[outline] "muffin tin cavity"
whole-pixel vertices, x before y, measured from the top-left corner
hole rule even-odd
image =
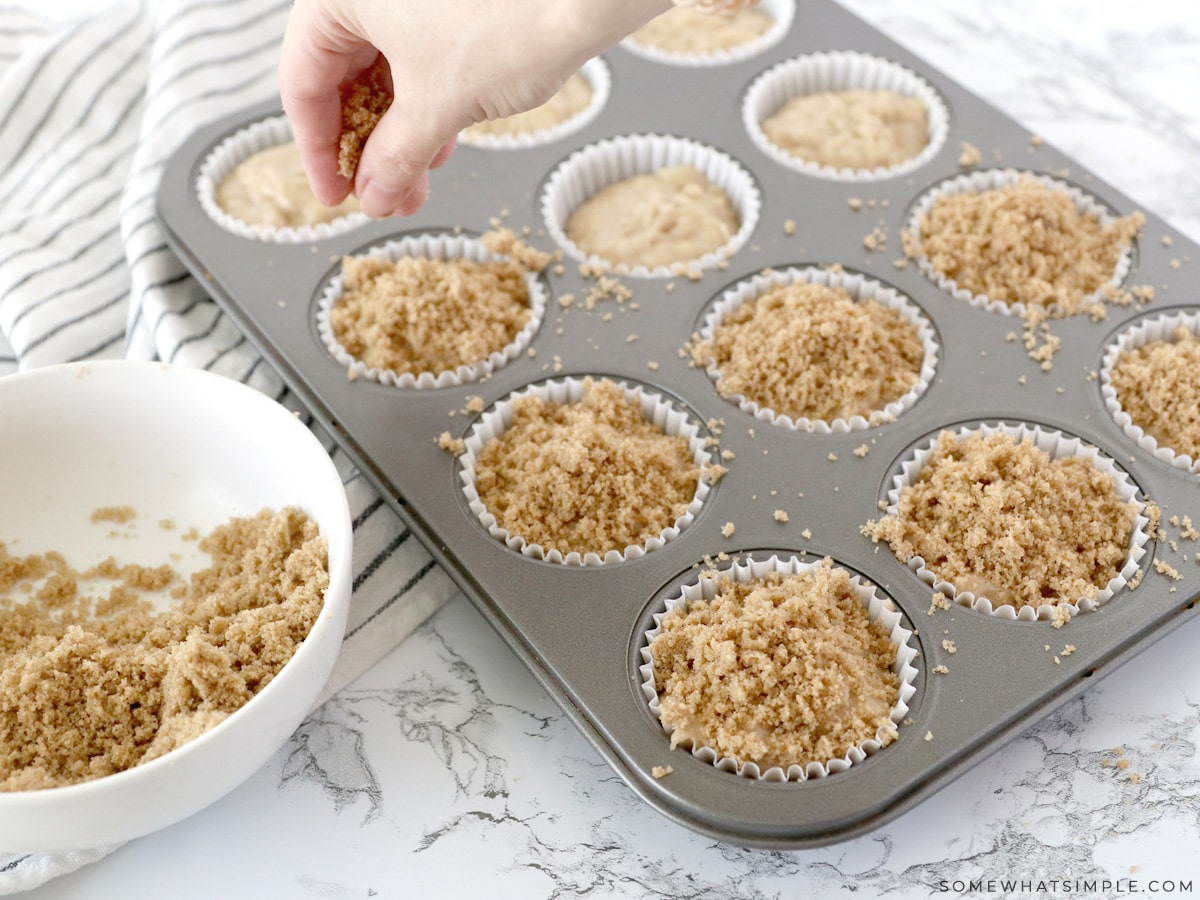
[[[854,51],[817,52],[787,60],[762,73],[750,86],[742,103],[742,120],[747,133],[757,148],[776,163],[794,171],[820,178],[854,182],[867,182],[898,177],[920,168],[934,158],[945,144],[950,128],[950,111],[938,91],[925,79],[905,67],[886,59]],[[865,169],[837,167],[800,158],[774,143],[763,130],[763,122],[795,98],[818,93],[852,91],[890,91],[920,100],[925,105],[927,132],[925,147],[910,158],[892,165]]]
[[[908,390],[867,413],[833,417],[829,420],[789,415],[769,408],[740,393],[730,393],[725,397],[743,411],[759,420],[793,430],[824,434],[834,434],[867,429],[892,421],[915,404],[934,378],[938,360],[939,348],[933,327],[926,316],[908,297],[872,278],[838,268],[821,268],[806,266],[760,273],[727,289],[705,314],[699,336],[701,341],[712,342],[715,332],[730,314],[769,291],[792,284],[803,283],[844,291],[856,302],[873,301],[893,312],[912,328],[923,352],[913,371],[914,382]],[[705,370],[716,386],[723,374],[710,356]],[[860,335],[844,334],[845,341],[852,344],[860,339]]]
[[[1105,406],[1125,435],[1142,450],[1175,467],[1200,475],[1200,456],[1191,444],[1168,438],[1163,444],[1152,432],[1163,434],[1152,420],[1135,421],[1127,409],[1129,398],[1124,401],[1113,382],[1114,369],[1125,354],[1146,350],[1147,346],[1177,343],[1182,336],[1190,342],[1200,336],[1200,309],[1193,308],[1166,313],[1156,313],[1139,320],[1118,334],[1106,348],[1100,372],[1100,385]],[[1200,414],[1192,399],[1200,370],[1194,363],[1196,353],[1193,346],[1188,353],[1173,353],[1174,358],[1151,359],[1140,364],[1145,376],[1134,390],[1145,392],[1144,405],[1151,418],[1161,417],[1182,435],[1188,429],[1196,430]]]
[[[742,585],[760,582],[771,572],[784,576],[848,575],[848,590],[866,613],[868,621],[881,623],[895,651],[890,670],[896,677],[895,700],[873,735],[851,745],[843,755],[764,767],[753,761],[745,761],[723,754],[688,735],[673,742],[690,750],[692,756],[720,770],[751,779],[772,782],[802,782],[843,772],[901,738],[918,672],[914,664],[918,653],[913,633],[891,599],[875,586],[831,560],[803,561],[795,556],[756,554],[732,561],[720,569],[705,571],[654,601],[653,627],[644,633],[639,653],[642,661],[639,672],[642,694],[666,736],[673,730],[663,722],[652,645],[663,629],[663,619],[676,610],[685,611],[699,600],[712,601],[722,580]],[[738,652],[747,654],[742,662],[747,666],[762,665],[765,654],[747,644]],[[743,702],[753,704],[759,699],[784,699],[760,684],[762,698],[745,698]],[[800,657],[807,648],[799,644],[790,647],[792,656]],[[773,640],[772,646],[791,639],[782,633]],[[852,656],[862,649],[856,646],[841,649]],[[698,658],[688,666],[703,667],[706,660]],[[824,723],[810,729],[814,733],[835,723]],[[844,674],[837,665],[829,671]],[[805,639],[817,637],[809,631]]]
[[[637,39],[635,34],[622,42],[621,46],[630,52],[653,62],[682,67],[700,67],[723,66],[741,62],[754,58],[779,43],[789,31],[796,15],[796,0],[762,0],[753,9],[764,14],[771,19],[771,25],[760,35],[751,40],[727,48],[704,51],[673,51]]]
[[[578,403],[602,376],[591,379],[573,377],[534,384],[495,403],[481,415],[464,439],[464,449],[460,457],[462,490],[471,511],[490,535],[524,557],[570,566],[596,566],[638,559],[647,553],[662,548],[692,524],[711,491],[716,475],[711,469],[714,455],[707,449],[707,433],[682,403],[637,383],[616,382],[629,406],[640,409],[642,420],[666,436],[685,438],[696,473],[696,486],[685,511],[655,535],[644,542],[602,552],[571,550],[567,552],[532,541],[503,527],[481,498],[478,486],[477,465],[487,444],[505,434],[512,426],[515,414],[514,401],[530,396],[554,405]],[[578,461],[574,456],[601,453],[600,446],[590,446],[577,434],[564,437],[563,452],[550,464],[561,472]],[[639,484],[624,485],[637,492],[628,499],[628,505],[653,503],[658,497],[654,485]],[[590,517],[596,513],[585,503],[574,503],[565,491],[549,501],[573,509],[578,516]],[[603,477],[603,469],[618,465],[627,453],[622,448],[602,448],[612,453],[596,476]],[[586,495],[592,486],[591,482],[577,484],[578,492]],[[553,477],[554,471],[547,471],[546,478]]]
[[[293,136],[290,124],[284,116],[278,115],[262,119],[239,129],[219,143],[200,164],[195,184],[196,199],[204,212],[223,229],[248,240],[283,243],[304,243],[326,239],[349,231],[371,221],[363,212],[354,212],[331,221],[309,226],[283,227],[249,224],[227,213],[217,202],[217,192],[222,183],[240,164],[256,154],[292,141]]]
[[[530,317],[510,342],[481,359],[439,371],[399,372],[370,365],[353,355],[340,343],[330,320],[330,312],[344,293],[344,277],[340,271],[327,282],[321,293],[316,312],[317,330],[329,354],[354,378],[363,378],[395,387],[425,389],[460,385],[480,380],[524,353],[541,324],[546,308],[546,290],[541,279],[534,273],[526,271],[523,278],[528,297]],[[358,255],[394,261],[409,257],[443,260],[464,259],[481,263],[504,258],[492,253],[476,238],[446,233],[409,236],[372,247]]]
[[[1080,439],[1041,425],[999,422],[960,426],[952,432],[960,447],[967,439],[1006,436],[1019,446],[1027,440],[1054,460],[1077,458],[1112,478],[1113,502],[1134,507],[1124,558],[1118,571],[1091,595],[1063,598],[1051,603],[1036,603],[1023,599],[1005,603],[992,591],[1009,589],[990,586],[978,571],[954,584],[938,573],[943,561],[929,560],[915,554],[902,559],[924,582],[959,605],[1005,620],[1053,622],[1057,628],[1081,612],[1090,612],[1106,602],[1136,577],[1149,540],[1147,507],[1135,482],[1112,459]],[[992,489],[991,470],[983,463],[985,450],[980,446],[961,467],[980,470],[974,481],[959,479],[971,495],[961,498],[966,509],[935,516],[937,533],[974,562],[991,563],[974,555],[972,528],[988,526],[981,520],[990,512],[1015,520],[1013,527],[981,547],[989,555],[995,550],[1042,565],[1053,565],[1050,560],[1037,558],[1044,545],[1064,547],[1064,563],[1073,555],[1058,527],[1087,524],[1089,511],[1077,506],[1070,517],[1057,508],[1044,513],[1037,501],[1038,486],[1000,469],[1001,482]],[[886,517],[898,516],[903,491],[921,480],[938,456],[940,431],[902,456],[887,493]],[[1014,455],[1006,450],[994,451],[1000,467],[1010,466]],[[948,504],[956,498],[947,494],[931,498],[930,503]],[[1067,497],[1062,485],[1051,485],[1058,497]],[[1075,500],[1084,503],[1089,490],[1082,488]],[[1055,520],[1043,523],[1037,518],[1054,514]],[[1083,555],[1084,547],[1077,547],[1074,555]],[[1012,561],[1013,570],[1019,570],[1020,561]],[[947,528],[958,531],[946,539]],[[1024,537],[1032,546],[1019,543]]]
[[[578,72],[591,88],[591,97],[584,107],[569,117],[550,126],[534,130],[509,133],[476,133],[469,129],[463,131],[459,139],[464,145],[495,150],[519,150],[547,144],[567,137],[585,128],[602,112],[609,99],[612,89],[612,80],[609,68],[601,56],[587,61]]]
[[[921,195],[912,206],[906,222],[906,240],[914,248],[922,237],[922,222],[940,198],[967,193],[980,193],[1011,186],[1027,179],[1055,191],[1060,191],[1068,197],[1082,216],[1096,220],[1102,226],[1110,225],[1116,218],[1110,208],[1083,189],[1054,177],[1025,170],[1007,169],[992,169],[958,175],[938,183]],[[1031,310],[1023,301],[1010,303],[968,290],[937,269],[924,252],[914,252],[915,261],[923,273],[940,288],[955,298],[992,312],[1018,317],[1026,316]],[[1120,285],[1131,271],[1134,250],[1131,244],[1118,256],[1107,286],[1114,288]],[[1104,301],[1103,288],[1083,298],[1082,304],[1098,304]],[[1047,312],[1054,314],[1069,312],[1052,306]]]
[[[733,256],[745,245],[758,223],[761,201],[759,190],[753,178],[742,165],[723,152],[689,139],[659,134],[638,134],[604,140],[576,151],[556,168],[547,181],[541,198],[541,208],[548,233],[570,258],[588,265],[638,277],[670,278],[712,268]],[[728,196],[738,219],[738,228],[723,245],[693,258],[655,266],[614,264],[594,254],[588,254],[567,237],[567,226],[572,214],[602,189],[636,176],[650,175],[663,169],[683,165],[691,166]]]

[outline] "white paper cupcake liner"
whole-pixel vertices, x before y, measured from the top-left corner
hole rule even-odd
[[[1109,599],[1136,575],[1148,541],[1146,506],[1138,497],[1138,488],[1131,478],[1095,447],[1056,430],[1025,424],[1012,425],[1002,422],[995,425],[984,424],[962,427],[955,434],[959,440],[977,432],[986,437],[1003,431],[1019,443],[1029,437],[1037,447],[1056,459],[1074,456],[1088,460],[1096,469],[1114,476],[1116,492],[1121,500],[1135,504],[1137,513],[1131,529],[1128,554],[1121,571],[1092,597],[1034,607],[1026,606],[1019,610],[1008,604],[993,605],[989,599],[966,590],[961,591],[927,567],[923,557],[916,556],[904,561],[924,582],[962,606],[998,618],[1026,622],[1055,620],[1056,609],[1065,608],[1071,616],[1094,610]],[[934,454],[936,440],[936,435],[904,461],[888,492],[887,515],[897,515],[900,491],[913,482]]]
[[[546,295],[541,281],[534,273],[526,272],[524,280],[527,287],[531,317],[512,342],[482,360],[440,372],[402,373],[370,366],[349,353],[337,340],[329,320],[329,313],[343,293],[344,278],[340,271],[328,281],[322,292],[317,309],[317,329],[323,343],[332,356],[356,378],[360,377],[395,387],[423,389],[449,387],[477,381],[510,362],[527,349],[540,325],[546,309]],[[509,258],[489,252],[480,240],[463,235],[441,234],[426,234],[406,237],[373,247],[361,255],[385,258],[392,261],[407,257],[422,257],[436,259],[464,258],[479,263]]]
[[[771,27],[761,35],[750,41],[727,49],[704,52],[678,53],[638,41],[631,36],[622,41],[621,46],[636,55],[657,63],[687,67],[707,67],[727,65],[745,61],[769,49],[779,43],[790,30],[796,14],[796,0],[761,0],[756,9],[764,13],[773,20]]]
[[[1160,446],[1155,438],[1134,422],[1123,408],[1111,381],[1112,372],[1122,353],[1134,350],[1153,342],[1171,340],[1174,333],[1181,326],[1196,335],[1200,335],[1200,310],[1159,315],[1137,322],[1120,333],[1106,350],[1100,374],[1101,388],[1106,407],[1116,423],[1130,439],[1142,449],[1162,461],[1193,474],[1200,474],[1200,460],[1168,447]]]
[[[1079,188],[1054,178],[1032,172],[1005,168],[976,171],[962,174],[936,185],[918,199],[910,212],[905,228],[918,241],[921,236],[921,221],[940,197],[994,190],[1014,183],[1023,178],[1031,179],[1069,196],[1081,214],[1097,218],[1103,226],[1115,220],[1111,211],[1099,201]],[[934,269],[928,257],[923,253],[915,258],[919,268],[928,278],[953,297],[989,311],[1023,318],[1029,310],[1023,302],[1009,304],[960,287],[956,282]],[[1119,257],[1109,284],[1116,287],[1126,278],[1132,263],[1131,251],[1128,247]],[[1085,297],[1086,302],[1101,301],[1104,297],[1101,289]]]
[[[223,229],[248,240],[282,243],[306,243],[328,238],[360,226],[371,220],[361,211],[330,221],[312,226],[276,228],[269,226],[248,224],[226,213],[217,203],[216,191],[225,178],[242,162],[257,153],[293,140],[292,128],[285,116],[281,115],[259,121],[232,134],[211,151],[201,164],[195,185],[198,202],[207,215]]]
[[[852,51],[832,51],[805,55],[782,62],[761,74],[747,91],[742,108],[743,124],[752,141],[767,156],[784,167],[812,176],[839,181],[864,182],[896,177],[913,171],[927,163],[943,148],[949,132],[950,114],[942,97],[927,81],[903,66],[879,57]],[[865,170],[838,168],[800,159],[770,141],[760,124],[793,98],[811,93],[855,90],[888,90],[921,99],[927,108],[928,142],[924,149],[914,157],[894,166]]]
[[[550,127],[536,131],[516,134],[482,134],[474,135],[465,129],[460,136],[460,141],[465,145],[486,149],[514,150],[547,144],[579,131],[592,122],[606,105],[611,94],[612,80],[608,66],[602,58],[597,57],[587,61],[579,71],[592,88],[592,97],[587,106],[571,117]]]
[[[754,276],[730,287],[708,312],[699,333],[702,340],[712,340],[715,330],[732,311],[774,287],[801,282],[843,289],[856,301],[873,300],[896,312],[916,329],[924,351],[918,382],[905,394],[868,416],[856,415],[848,419],[838,417],[831,421],[801,417],[795,419],[767,408],[741,394],[732,394],[725,398],[756,419],[794,430],[821,434],[842,433],[868,429],[893,420],[912,407],[932,382],[938,361],[939,349],[933,327],[922,311],[905,295],[873,279],[855,273],[811,267],[776,270]],[[721,376],[720,369],[710,364],[705,371],[715,384]]]
[[[508,396],[481,414],[464,440],[465,450],[459,458],[463,491],[469,507],[489,534],[525,557],[568,566],[596,566],[637,559],[673,540],[692,523],[712,488],[703,477],[698,479],[696,491],[684,514],[644,545],[631,545],[622,550],[610,549],[602,556],[596,552],[581,553],[574,551],[565,554],[554,548],[547,549],[505,529],[480,499],[476,486],[475,464],[486,443],[503,434],[512,424],[514,399],[533,395],[551,403],[560,404],[580,401],[584,392],[584,378],[569,377],[535,384]],[[669,436],[684,436],[688,441],[694,463],[702,469],[715,461],[699,426],[689,414],[676,406],[667,397],[641,387],[614,380],[623,390],[628,401],[639,406],[644,420],[652,423]]]
[[[671,278],[686,274],[686,270],[711,268],[734,254],[746,243],[758,223],[761,199],[757,185],[747,170],[727,154],[692,140],[672,136],[639,134],[611,138],[578,150],[561,163],[551,174],[543,191],[541,208],[548,232],[572,259],[600,268],[638,277]],[[723,247],[693,260],[682,260],[671,266],[654,267],[615,265],[595,255],[588,255],[566,236],[565,226],[573,211],[604,187],[635,176],[652,174],[662,168],[687,164],[695,168],[727,194],[739,217],[739,229]]]
[[[756,780],[772,782],[803,781],[842,772],[884,748],[887,737],[896,738],[900,725],[909,713],[908,702],[915,692],[917,650],[910,642],[914,632],[904,627],[902,618],[893,601],[859,576],[851,573],[851,589],[867,611],[870,619],[882,621],[896,647],[896,655],[892,669],[900,678],[898,698],[889,715],[889,722],[878,729],[875,736],[849,749],[843,758],[797,762],[786,767],[775,766],[762,770],[757,764],[722,755],[712,748],[687,739],[677,745],[690,750],[692,756],[721,770]],[[701,599],[711,600],[716,594],[718,579],[721,575],[742,584],[761,578],[770,573],[799,574],[823,567],[823,561],[804,562],[796,557],[735,560],[717,573],[717,577],[703,575],[668,598],[660,611],[653,615],[654,627],[645,633],[640,651],[643,662],[640,668],[642,694],[666,735],[672,730],[661,721],[659,699],[656,688],[651,643],[660,634],[662,620],[674,610]]]

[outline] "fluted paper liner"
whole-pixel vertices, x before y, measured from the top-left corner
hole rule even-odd
[[[534,273],[526,272],[524,277],[531,314],[530,319],[509,344],[482,360],[438,372],[403,373],[371,366],[349,353],[337,340],[329,320],[329,313],[343,293],[344,277],[339,270],[327,283],[317,304],[317,329],[323,343],[332,356],[354,376],[397,387],[424,389],[454,386],[477,381],[510,362],[526,350],[543,319],[546,307],[546,295],[541,281]],[[394,261],[410,256],[438,259],[462,258],[481,263],[509,258],[491,252],[477,239],[463,235],[427,234],[407,237],[370,248],[362,256],[382,257]]]
[[[598,116],[608,102],[612,88],[612,79],[608,66],[601,57],[595,57],[581,67],[580,72],[591,88],[593,96],[586,107],[567,119],[541,130],[512,134],[485,134],[473,135],[466,129],[460,134],[460,141],[465,145],[486,149],[515,150],[547,144],[565,137],[584,128]]]
[[[964,173],[934,186],[918,199],[910,212],[905,228],[916,240],[921,237],[921,221],[940,197],[966,193],[975,193],[998,189],[1026,178],[1068,195],[1082,215],[1096,218],[1103,226],[1115,220],[1111,211],[1095,198],[1079,188],[1052,177],[1023,170],[1004,168]],[[935,269],[926,255],[922,253],[916,257],[916,264],[928,278],[953,297],[989,311],[1023,318],[1029,309],[1021,302],[1011,304],[969,291]],[[1117,287],[1128,274],[1132,263],[1131,248],[1126,248],[1119,257],[1109,284]],[[1101,302],[1104,296],[1101,289],[1085,297],[1086,302]]]
[[[771,48],[781,41],[791,28],[796,12],[796,0],[762,0],[755,8],[772,18],[772,24],[767,31],[750,41],[730,48],[703,52],[674,52],[652,45],[637,41],[633,35],[622,41],[621,46],[638,56],[659,63],[684,67],[706,67],[728,65],[747,60]]]
[[[281,243],[306,243],[329,238],[360,226],[371,220],[363,212],[352,213],[329,222],[310,226],[276,228],[246,223],[225,212],[216,202],[216,191],[225,178],[242,162],[257,153],[294,140],[291,125],[285,116],[280,115],[255,122],[229,136],[210,152],[201,164],[195,185],[198,202],[207,215],[223,229],[248,240]]]
[[[955,602],[975,611],[1000,618],[1025,622],[1054,620],[1056,608],[1065,608],[1071,617],[1097,608],[1127,584],[1137,573],[1148,540],[1146,506],[1138,497],[1138,488],[1131,478],[1095,447],[1059,431],[1023,423],[1014,425],[1001,422],[995,425],[962,426],[955,434],[959,440],[977,432],[986,437],[1002,431],[1019,443],[1029,436],[1035,445],[1055,459],[1075,456],[1088,460],[1095,468],[1114,476],[1116,493],[1122,501],[1134,503],[1138,510],[1130,531],[1128,556],[1120,572],[1092,597],[1018,609],[1008,604],[993,605],[989,598],[958,589],[929,568],[922,557],[916,556],[903,561],[926,583]],[[937,440],[935,436],[913,453],[893,478],[893,486],[888,492],[887,515],[897,514],[900,491],[913,482],[933,456]]]
[[[703,340],[712,340],[715,330],[733,310],[775,287],[803,282],[844,290],[856,301],[873,300],[894,311],[917,330],[924,352],[917,383],[905,394],[866,416],[856,415],[848,419],[839,417],[829,421],[801,417],[794,419],[787,415],[778,413],[741,394],[731,394],[725,398],[756,419],[794,430],[825,434],[863,430],[891,421],[913,406],[932,381],[937,365],[939,350],[934,330],[928,319],[912,300],[894,289],[861,274],[814,267],[769,270],[731,286],[711,308],[699,333]],[[716,365],[711,363],[705,370],[715,384],[722,374]]]
[[[541,208],[548,232],[572,259],[601,268],[638,277],[672,278],[686,274],[686,270],[711,268],[734,254],[746,243],[758,223],[761,199],[755,180],[742,165],[723,152],[689,139],[655,134],[638,134],[607,139],[580,149],[559,164],[548,179],[542,195]],[[604,187],[640,175],[649,175],[663,168],[684,164],[691,165],[727,194],[739,217],[739,231],[722,247],[693,260],[681,260],[671,266],[654,267],[615,265],[595,255],[588,255],[565,235],[566,224],[574,210]]]
[[[779,63],[759,76],[747,91],[742,108],[743,124],[750,138],[763,153],[782,166],[812,176],[839,181],[864,182],[896,177],[914,171],[932,159],[943,147],[949,133],[949,113],[945,102],[929,82],[907,68],[883,58],[853,51],[834,51],[808,54]],[[927,110],[927,144],[917,155],[893,166],[866,170],[834,167],[801,159],[773,143],[762,130],[762,122],[793,98],[812,93],[854,90],[889,90],[923,100]]]
[[[1200,335],[1200,310],[1157,315],[1137,322],[1121,332],[1106,350],[1100,374],[1102,395],[1107,409],[1123,432],[1143,450],[1177,468],[1200,475],[1200,460],[1166,446],[1160,446],[1156,438],[1135,423],[1123,408],[1111,381],[1112,372],[1122,353],[1132,351],[1152,342],[1165,341],[1170,342],[1175,331],[1182,326],[1193,334]]]
[[[476,487],[475,465],[478,457],[487,443],[503,434],[511,425],[513,418],[513,400],[532,395],[558,405],[579,401],[584,393],[584,378],[565,377],[531,385],[503,399],[481,414],[464,439],[465,450],[459,458],[463,492],[471,511],[490,534],[509,548],[529,558],[571,566],[596,566],[637,559],[673,540],[692,523],[711,490],[711,485],[702,476],[698,478],[696,491],[684,514],[643,545],[630,545],[621,550],[609,549],[604,553],[571,551],[565,554],[554,548],[545,548],[503,528],[481,500]],[[650,422],[669,436],[684,436],[688,441],[694,463],[702,469],[714,461],[700,428],[692,416],[663,395],[623,381],[612,379],[623,390],[627,400],[641,409],[643,420]],[[594,376],[593,381],[600,381],[603,376]]]
[[[786,767],[774,766],[762,771],[758,764],[719,754],[715,749],[687,739],[676,745],[690,750],[692,756],[721,770],[752,779],[771,782],[804,781],[842,772],[883,749],[886,737],[897,738],[899,726],[909,713],[908,702],[915,692],[917,649],[909,642],[914,633],[902,624],[902,616],[891,599],[858,575],[851,573],[851,589],[873,620],[880,620],[889,631],[897,652],[892,668],[900,680],[897,703],[891,709],[888,722],[877,730],[876,735],[849,749],[845,756],[826,760],[799,760]],[[747,583],[761,578],[773,571],[785,574],[799,574],[823,567],[823,561],[804,562],[794,556],[783,559],[772,556],[768,559],[736,560],[713,575],[701,575],[697,581],[685,585],[665,601],[662,610],[653,614],[654,627],[644,634],[640,652],[643,662],[640,668],[642,694],[665,733],[670,734],[672,730],[661,721],[658,694],[656,688],[651,644],[661,631],[661,624],[668,613],[701,599],[711,599],[715,596],[719,577],[728,577],[738,583]]]

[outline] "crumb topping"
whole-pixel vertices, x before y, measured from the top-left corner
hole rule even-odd
[[[671,730],[672,747],[690,740],[744,762],[754,762],[763,768],[843,757],[850,748],[878,735],[885,745],[896,737],[889,713],[898,698],[899,678],[892,670],[897,650],[883,624],[872,620],[852,591],[847,571],[836,567],[825,567],[792,576],[776,572],[745,584],[721,577],[713,600],[698,600],[665,616],[651,649],[662,720]]]
[[[873,300],[854,301],[845,290],[799,281],[771,289],[733,309],[715,329],[711,340],[693,341],[689,348],[696,365],[718,369],[717,391],[723,396],[742,395],[779,415],[830,421],[879,411],[911,390],[919,380],[925,350],[915,327],[894,311]]]
[[[1155,341],[1122,353],[1111,372],[1111,382],[1121,405],[1132,421],[1163,446],[1196,459],[1200,457],[1200,337],[1180,325],[1169,340]]]
[[[682,516],[693,499],[701,476],[712,476],[695,463],[686,437],[668,435],[643,417],[639,406],[630,403],[620,387],[606,379],[595,381],[588,378],[580,401],[557,404],[530,395],[513,401],[512,424],[483,447],[475,467],[477,491],[484,505],[506,531],[551,550],[600,554],[646,543]]]
[[[212,564],[183,585],[172,568],[120,565],[113,558],[85,572],[74,571],[60,552],[15,558],[0,542],[0,791],[38,790],[97,779],[160,757],[218,724],[266,686],[291,658],[319,615],[328,581],[326,541],[303,512],[288,508],[231,520],[201,540],[199,547],[211,555]],[[141,592],[170,589],[175,602],[158,614]],[[38,583],[31,595],[16,600],[9,592]]]
[[[373,256],[348,256],[343,259],[344,291],[329,311],[329,321],[337,341],[351,355],[372,367],[399,373],[441,372],[481,361],[513,342],[532,316],[529,293],[522,267],[513,261],[495,260],[481,263],[459,258],[442,260],[408,256],[395,261]]]
[[[950,430],[939,433],[933,455],[914,481],[901,490],[897,512],[865,526],[863,532],[877,541],[886,541],[901,560],[921,556],[929,569],[960,590],[1017,608],[1070,603],[1094,595],[1119,573],[1126,559],[1137,507],[1118,498],[1114,478],[1080,457],[1052,458],[1027,438],[1019,443],[1003,431],[986,437],[976,431],[960,440]]]

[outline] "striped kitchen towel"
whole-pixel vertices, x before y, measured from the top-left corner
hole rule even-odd
[[[275,95],[275,69],[291,0],[114,0],[65,21],[46,18],[33,0],[0,0],[0,375],[55,363],[105,358],[153,359],[209,369],[248,384],[306,415],[271,368],[170,251],[155,215],[155,198],[164,162],[196,126]],[[388,652],[454,592],[452,583],[327,436],[320,434],[343,475],[354,523],[354,592],[345,644],[329,689],[338,690]],[[0,894],[27,889],[103,856],[106,851],[83,848],[78,854],[0,856]]]

